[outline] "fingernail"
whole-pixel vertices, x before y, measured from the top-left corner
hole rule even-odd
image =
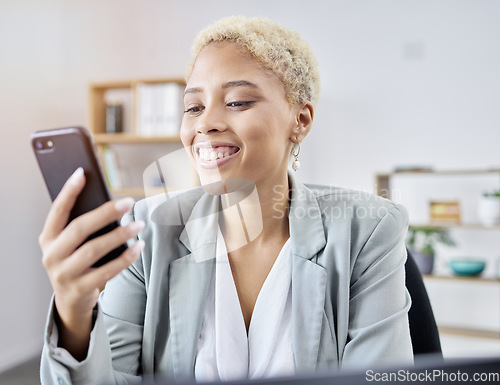
[[[128,229],[133,233],[137,233],[141,231],[145,226],[145,222],[141,220],[135,222],[133,222],[128,225]]]
[[[84,173],[84,171],[82,167],[78,167],[71,176],[70,178],[72,183],[75,185],[79,184],[80,181]]]
[[[128,211],[132,207],[135,202],[133,198],[129,197],[125,198],[123,198],[116,201],[115,203],[115,207],[116,211],[120,212],[124,212]]]
[[[133,253],[134,253],[142,251],[145,245],[145,244],[144,240],[139,240],[133,244],[130,248]]]

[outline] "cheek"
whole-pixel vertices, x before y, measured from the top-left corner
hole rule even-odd
[[[187,120],[183,119],[180,130],[180,133],[179,133],[182,144],[186,147],[190,146],[194,138],[193,131],[190,126],[186,121]]]
[[[252,137],[265,143],[266,146],[273,146],[277,150],[283,145],[287,144],[289,140],[290,121],[282,114],[274,114],[268,114],[266,119],[262,119],[261,124],[256,128],[254,132],[248,134],[253,136]]]
[[[285,156],[288,160],[288,154],[289,136],[286,131],[287,129],[286,124],[280,119],[267,119],[259,122],[255,121],[251,126],[247,126],[244,132],[245,140],[249,150],[251,148],[250,155],[251,153],[252,158],[265,162],[272,160],[274,162],[280,162]]]
[[[280,141],[284,140],[288,137],[287,132],[289,124],[287,117],[280,113],[272,110],[262,110],[256,114],[248,117],[246,122],[241,125],[244,129],[245,136],[250,140],[259,140]]]

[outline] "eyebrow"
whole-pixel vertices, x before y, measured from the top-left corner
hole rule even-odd
[[[236,81],[231,81],[226,83],[221,87],[224,89],[235,87],[241,87],[260,88],[255,84],[245,80],[238,80]]]
[[[225,83],[222,85],[222,89],[226,89],[236,87],[248,87],[256,89],[260,88],[255,84],[251,82],[244,80],[235,80],[237,81],[232,81]],[[188,88],[184,91],[184,95],[194,93],[199,93],[203,92],[203,89],[199,87],[190,87],[192,88]]]
[[[184,95],[192,93],[198,93],[202,92],[202,88],[196,87],[193,87],[185,89],[184,94]]]

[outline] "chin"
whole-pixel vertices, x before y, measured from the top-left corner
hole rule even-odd
[[[211,195],[220,195],[238,192],[244,195],[249,195],[255,190],[256,186],[255,182],[247,178],[236,176],[222,175],[218,171],[214,172],[203,172],[199,174],[201,185],[206,192]]]

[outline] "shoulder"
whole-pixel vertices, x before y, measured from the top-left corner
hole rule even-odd
[[[312,193],[320,207],[325,215],[332,214],[348,215],[355,219],[372,219],[376,221],[384,217],[387,213],[394,212],[403,217],[407,216],[406,210],[402,206],[397,204],[392,201],[369,192],[333,186],[319,185],[314,185],[308,184],[306,186]]]
[[[405,263],[406,257],[405,240],[408,227],[408,214],[404,207],[389,200],[367,192],[343,188],[308,184],[307,188],[310,192],[310,196],[316,201],[321,213],[321,219],[326,241],[325,249],[318,261],[330,271],[343,271],[351,276],[353,282],[357,280],[372,266],[378,265],[375,271],[381,276]],[[384,263],[378,264],[379,260]]]
[[[153,260],[157,260],[157,266],[161,271],[161,266],[166,268],[171,260],[179,258],[188,253],[180,239],[186,223],[191,213],[203,196],[207,195],[201,187],[157,195],[137,201],[131,211],[122,218],[122,225],[135,221],[145,221],[145,226],[139,235],[139,239],[145,240],[145,245],[141,257],[134,265],[141,275],[149,275]]]
[[[319,207],[326,232],[349,231],[352,243],[361,246],[372,236],[382,240],[387,237],[392,238],[400,238],[401,234],[406,233],[408,225],[408,213],[404,207],[389,200],[368,192],[331,186],[315,185],[306,185],[315,198]]]
[[[130,214],[133,216],[134,220],[143,220],[147,223],[153,222],[159,224],[173,224],[177,221],[172,222],[173,218],[177,219],[181,215],[189,215],[193,208],[199,200],[205,193],[202,187],[196,187],[190,189],[175,191],[156,195],[139,200],[134,206]]]
[[[141,199],[135,203],[131,211],[124,215],[122,219],[122,225],[135,221],[141,220],[145,222],[146,226],[145,230],[151,229],[155,229],[159,226],[173,226],[182,224],[185,218],[189,217],[193,209],[202,196],[207,195],[201,186],[194,188],[164,193]]]

